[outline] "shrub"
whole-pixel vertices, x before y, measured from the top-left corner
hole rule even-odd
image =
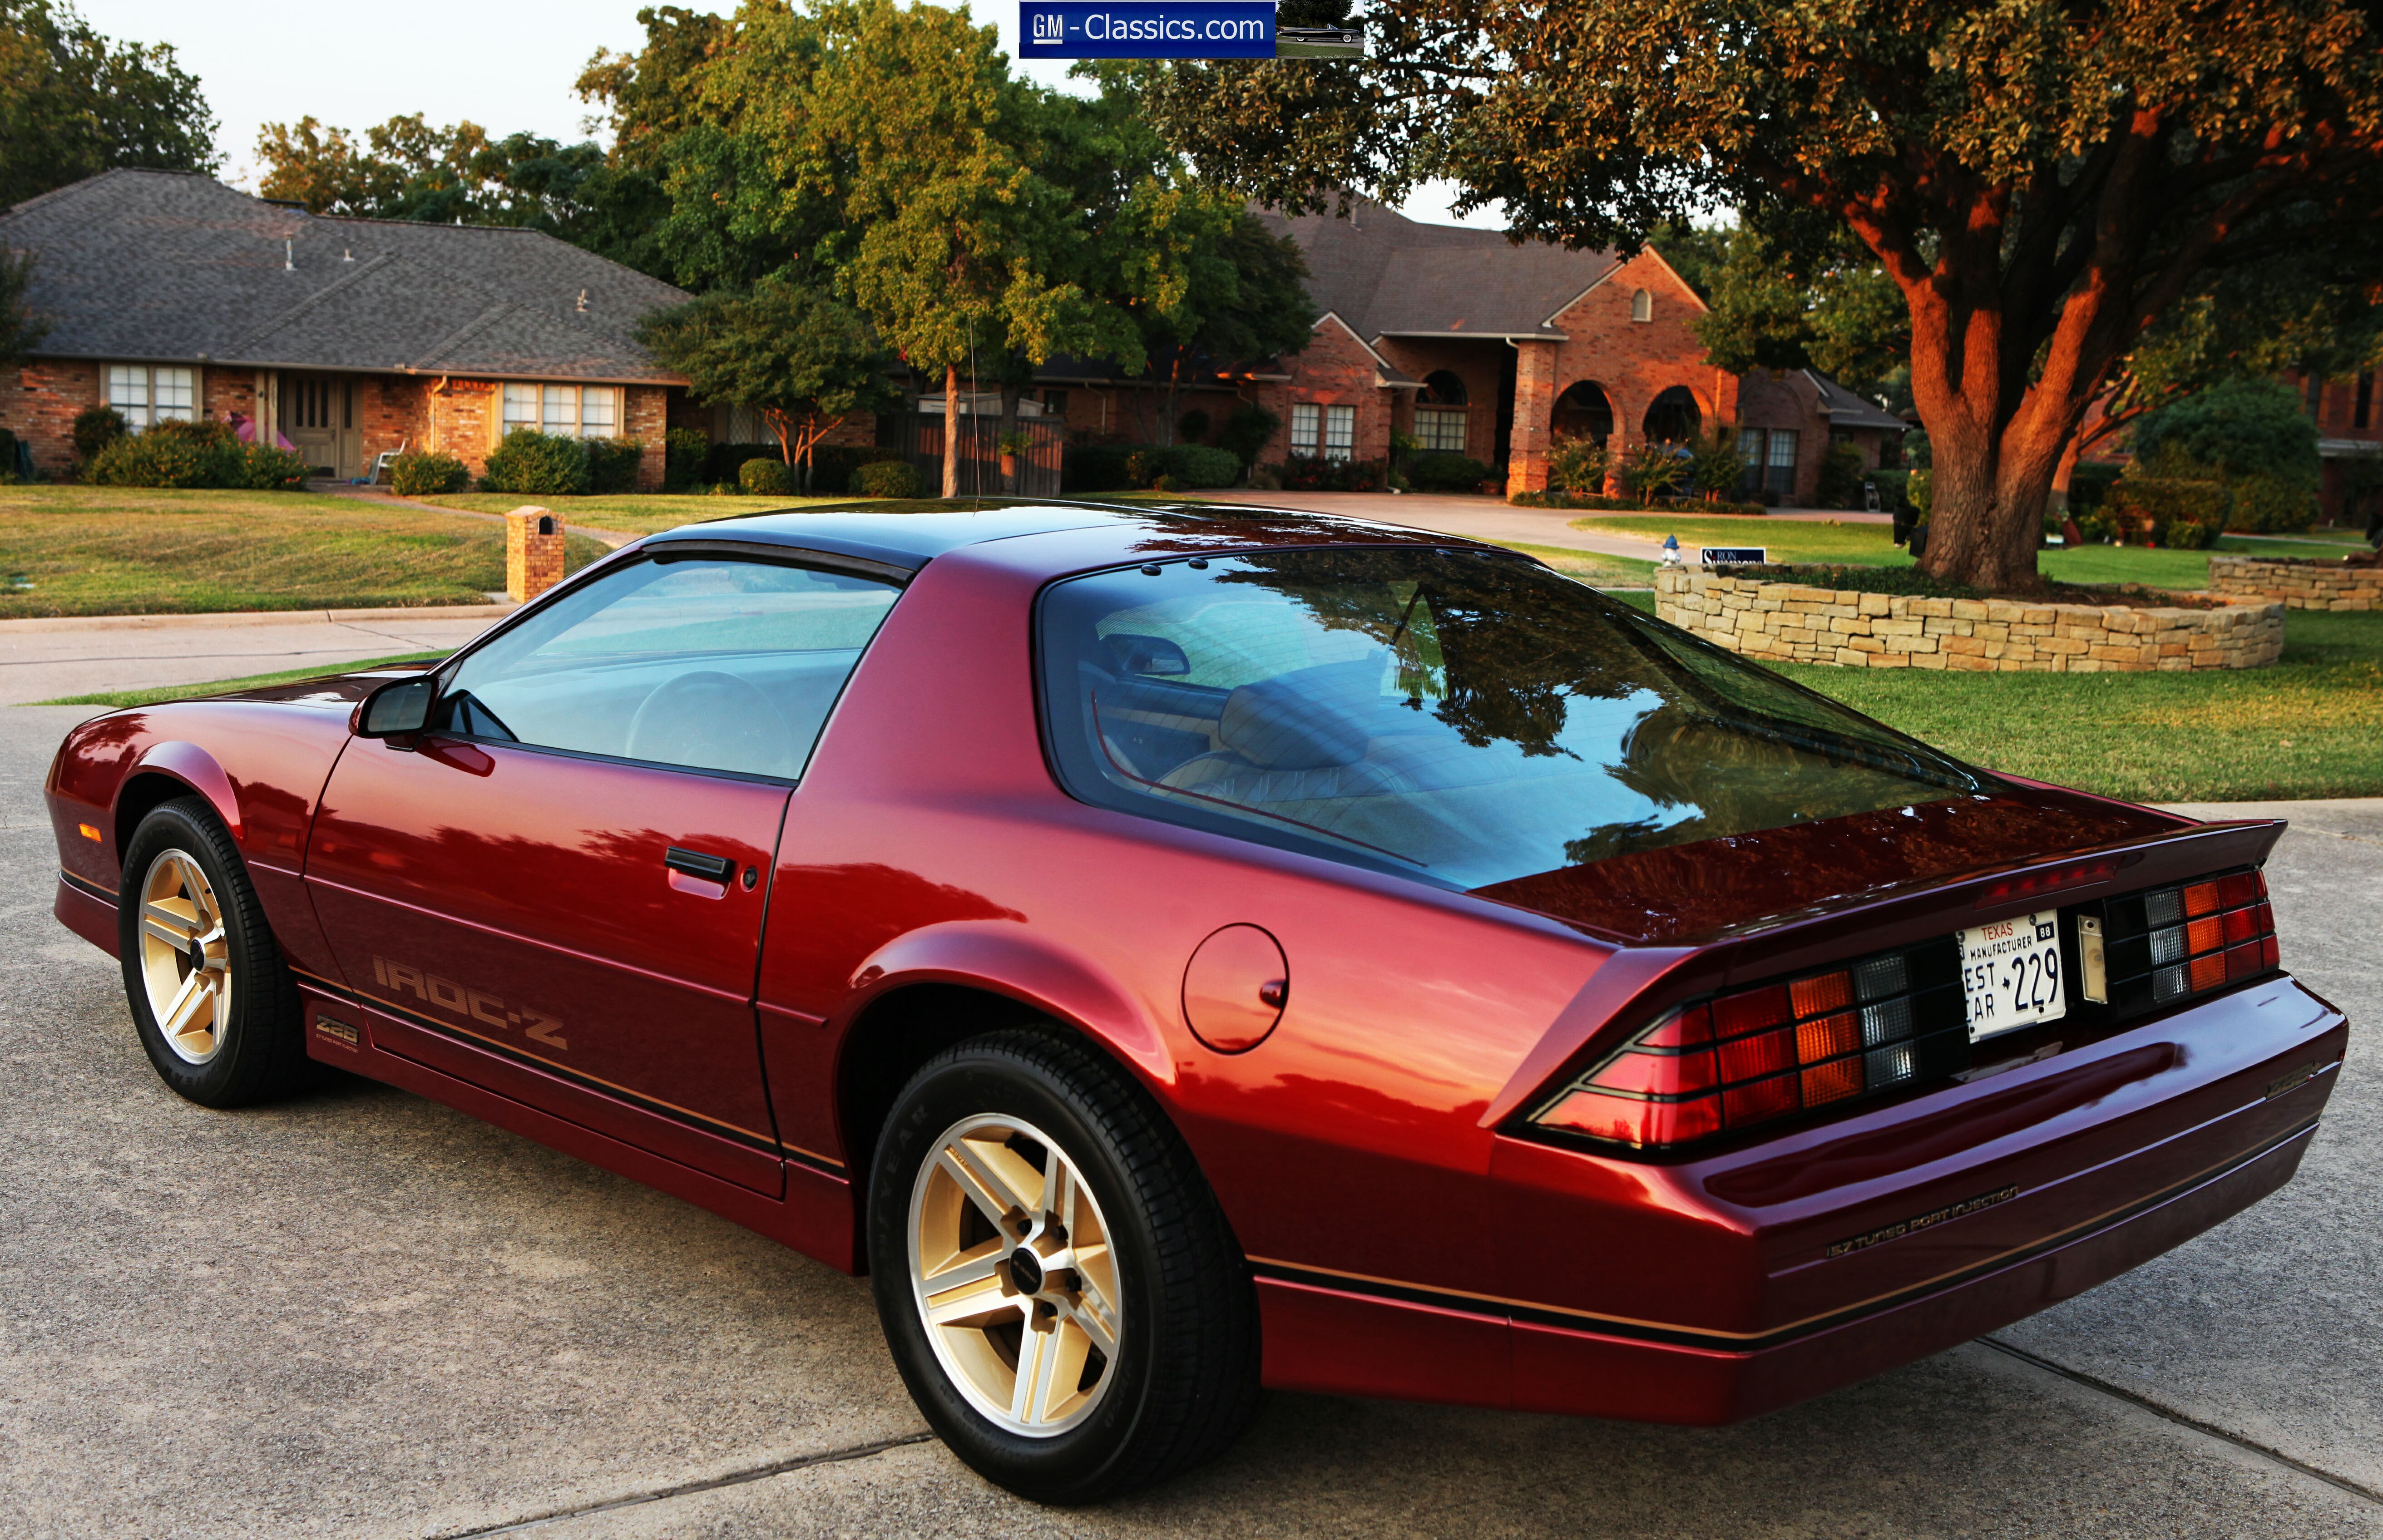
[[[1278,469],[1283,490],[1374,491],[1384,486],[1385,467],[1380,461],[1345,461],[1297,456],[1287,459]]]
[[[480,486],[486,491],[534,496],[585,495],[589,484],[587,453],[581,439],[524,428],[507,435],[488,458]]]
[[[19,440],[10,430],[0,428],[0,485],[11,485],[19,480]]]
[[[1862,482],[1865,478],[1866,465],[1860,449],[1849,442],[1836,442],[1830,445],[1823,457],[1814,499],[1821,507],[1831,509],[1859,509],[1863,504]]]
[[[1909,473],[1899,469],[1882,469],[1870,472],[1869,479],[1877,485],[1882,510],[1892,513],[1908,506],[1908,479]]]
[[[638,439],[603,437],[583,441],[587,462],[589,492],[599,494],[635,492],[646,446]]]
[[[1627,489],[1639,498],[1656,497],[1682,489],[1689,481],[1694,463],[1671,446],[1647,443],[1630,454],[1623,469],[1623,480]]]
[[[710,447],[708,434],[699,429],[672,428],[665,433],[665,464],[663,491],[674,493],[695,490],[703,485]]]
[[[1186,444],[1200,444],[1205,440],[1211,425],[1211,415],[1204,410],[1194,409],[1182,414],[1177,422],[1179,439]]]
[[[241,486],[256,490],[278,491],[302,491],[310,470],[303,457],[298,453],[265,445],[241,444]],[[458,462],[458,487],[466,480]]]
[[[179,488],[235,487],[245,486],[248,475],[242,448],[227,424],[211,420],[195,422],[167,421],[140,435],[124,434],[105,443],[86,465],[86,477],[97,485]]]
[[[2179,549],[2192,550],[2205,548],[2215,534],[2211,526],[2200,523],[2180,521],[2159,527],[2154,534],[2160,545]]]
[[[1278,415],[1259,406],[1245,404],[1235,411],[1228,419],[1219,436],[1219,446],[1232,453],[1245,465],[1253,464],[1281,424]]]
[[[1126,454],[1127,481],[1130,487],[1148,488],[1154,480],[1164,475],[1165,462],[1156,452],[1148,448],[1129,450]]]
[[[1694,489],[1710,497],[1734,497],[1746,474],[1747,463],[1731,428],[1726,424],[1715,429],[1710,439],[1696,449],[1689,477]]]
[[[94,460],[107,444],[129,435],[129,423],[122,413],[110,407],[93,406],[78,413],[73,422],[72,437],[78,458],[86,462]]]
[[[1602,495],[1610,463],[1605,447],[1586,437],[1559,437],[1552,441],[1549,453],[1549,484],[1551,489],[1585,495]]]
[[[410,497],[432,496],[458,492],[467,487],[470,477],[463,462],[449,454],[431,450],[414,450],[399,455],[390,465],[390,487],[397,495]]]
[[[796,491],[794,469],[782,460],[754,459],[743,462],[738,474],[738,484],[747,494],[756,496],[785,496]]]
[[[1475,491],[1482,482],[1492,479],[1497,474],[1487,463],[1452,451],[1434,451],[1415,455],[1408,462],[1407,474],[1415,488],[1426,491]]]
[[[2113,486],[2107,507],[2112,532],[2185,548],[2197,548],[2206,541],[2208,532],[2223,527],[2231,510],[2232,493],[2222,481],[2194,476],[2137,474],[2133,466]],[[2162,468],[2182,471],[2191,468],[2172,462]],[[2198,535],[2180,534],[2181,526],[2198,527]]]
[[[2080,462],[2072,468],[2068,490],[2068,508],[2071,513],[2079,515],[2098,511],[2105,505],[2111,488],[2121,474],[2121,466],[2099,462]]]
[[[821,495],[839,495],[851,490],[853,474],[863,465],[904,462],[903,450],[890,446],[817,446],[813,449],[809,492]]]
[[[916,468],[904,460],[890,460],[864,463],[852,472],[850,490],[857,495],[874,498],[908,499],[920,498],[925,492],[923,481]]]
[[[712,445],[706,462],[702,479],[710,483],[735,483],[743,464],[750,460],[764,458],[784,462],[782,448],[774,443],[747,442]]]
[[[1240,459],[1229,450],[1196,443],[1174,446],[1162,451],[1163,473],[1174,488],[1193,489],[1230,487],[1241,478],[1242,468]]]

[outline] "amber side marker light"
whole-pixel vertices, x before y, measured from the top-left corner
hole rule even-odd
[[[1551,1099],[1530,1120],[1542,1127],[1647,1149],[1675,1146],[1834,1103],[1891,1091],[1954,1071],[1967,1063],[1966,1020],[1955,953],[1940,942],[1866,957],[1836,970],[1726,994],[1671,1013]]]
[[[95,842],[100,842],[104,839],[101,831],[96,827],[86,822],[78,824],[79,832],[83,837]]]

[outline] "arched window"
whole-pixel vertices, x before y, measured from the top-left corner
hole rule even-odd
[[[1439,370],[1428,374],[1416,399],[1414,435],[1424,451],[1463,452],[1467,446],[1469,423],[1468,394],[1463,379],[1452,371]]]
[[[1592,381],[1579,381],[1571,386],[1557,400],[1551,416],[1551,433],[1556,437],[1588,438],[1602,447],[1612,433],[1614,417],[1610,399],[1599,384]]]
[[[1646,441],[1685,444],[1695,441],[1700,434],[1701,413],[1693,393],[1685,387],[1675,385],[1661,392],[1650,404],[1641,424]]]
[[[1650,322],[1653,315],[1653,302],[1651,293],[1643,288],[1634,291],[1631,302],[1631,319],[1635,322]]]

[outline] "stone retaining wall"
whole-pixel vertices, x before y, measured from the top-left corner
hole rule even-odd
[[[1659,617],[1759,661],[1997,671],[2140,671],[2250,668],[2273,663],[2282,649],[2284,606],[2273,601],[2236,600],[2220,609],[2149,608],[1914,598],[1812,587],[1777,579],[1736,578],[1685,568],[1657,570],[1656,587]]]
[[[2348,566],[2337,561],[2272,560],[2236,555],[2214,555],[2209,559],[2211,592],[2229,596],[2262,598],[2280,602],[2289,608],[2320,610],[2362,611],[2383,610],[2383,566]]]

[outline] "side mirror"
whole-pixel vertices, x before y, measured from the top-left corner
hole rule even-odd
[[[426,675],[392,681],[375,689],[357,707],[352,720],[352,731],[362,738],[386,738],[408,736],[424,732],[436,695],[436,680]]]

